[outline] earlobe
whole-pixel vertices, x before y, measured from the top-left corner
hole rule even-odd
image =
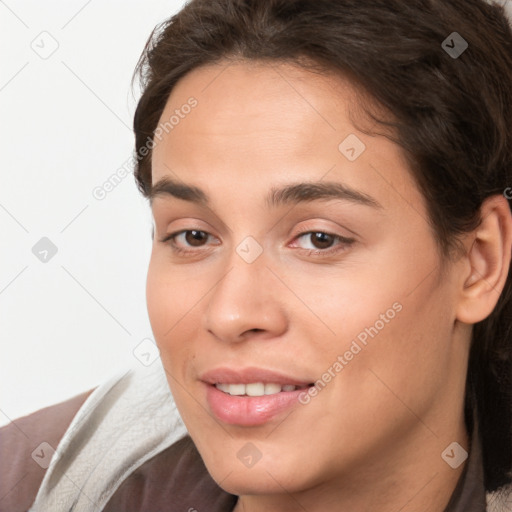
[[[465,258],[469,264],[470,271],[465,275],[457,309],[457,319],[463,323],[473,324],[483,320],[489,316],[493,310],[506,283],[511,260],[512,242],[512,217],[508,202],[502,195],[490,196],[482,205],[481,210],[482,221],[473,233],[472,238],[473,242]]]

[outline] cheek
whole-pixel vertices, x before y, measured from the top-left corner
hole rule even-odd
[[[375,254],[374,265],[366,264],[364,273],[348,269],[346,279],[326,281],[324,290],[331,300],[320,299],[318,312],[323,321],[336,333],[326,337],[314,337],[316,345],[316,359],[324,367],[323,372],[330,370],[343,378],[336,379],[334,387],[338,388],[342,400],[352,404],[352,397],[365,397],[364,403],[374,404],[385,399],[395,400],[392,392],[403,394],[408,401],[423,400],[436,389],[440,389],[448,371],[450,359],[450,339],[453,323],[451,307],[455,298],[450,296],[449,287],[437,282],[436,254],[432,247],[417,254],[409,248],[388,247]],[[343,356],[342,362],[332,369],[339,356]]]
[[[162,361],[167,370],[176,373],[179,366],[184,358],[190,357],[189,351],[192,344],[184,342],[195,337],[195,331],[190,331],[198,326],[197,322],[189,322],[195,313],[194,304],[198,300],[194,300],[193,285],[185,286],[179,283],[179,275],[163,262],[161,255],[152,256],[148,270],[146,284],[146,298],[148,314],[153,334],[161,355]]]
[[[146,300],[148,313],[153,332],[156,338],[157,343],[161,342],[166,332],[173,326],[173,318],[177,312],[176,307],[179,303],[179,290],[173,289],[173,293],[169,293],[171,287],[168,278],[167,273],[163,267],[153,255],[148,269],[146,284]]]
[[[182,321],[190,313],[194,314],[194,307],[204,291],[200,281],[191,276],[189,270],[171,264],[167,259],[164,250],[154,248],[149,265],[146,282],[146,299],[149,318],[155,335],[161,343],[167,340],[177,329],[181,327]]]
[[[451,319],[449,309],[449,296],[431,280],[408,296],[401,295],[399,301],[401,308],[388,323],[375,322],[376,316],[372,323],[372,328],[364,330],[366,344],[357,343],[361,346],[361,351],[353,357],[342,372],[343,378],[337,382],[338,390],[335,398],[341,398],[345,407],[357,410],[360,417],[370,417],[375,414],[390,423],[415,419],[410,410],[420,417],[425,415],[437,397],[441,396],[449,379],[451,348]]]

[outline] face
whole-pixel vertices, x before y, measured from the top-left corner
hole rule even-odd
[[[413,180],[400,148],[384,137],[364,135],[351,123],[351,113],[357,112],[356,88],[339,76],[322,76],[287,64],[239,63],[200,67],[181,79],[173,90],[160,121],[162,126],[153,151],[152,184],[167,180],[152,200],[155,231],[147,281],[147,303],[151,325],[178,409],[211,475],[227,491],[235,494],[291,492],[321,486],[341,477],[351,479],[384,469],[392,457],[414,455],[443,416],[452,418],[463,389],[464,377],[460,345],[454,341],[455,287],[450,273],[440,279],[440,259],[427,219],[425,202]]]

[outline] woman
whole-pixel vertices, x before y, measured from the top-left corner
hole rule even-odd
[[[154,219],[153,247],[147,280],[148,312],[161,359],[144,364],[59,407],[70,423],[50,432],[60,444],[41,484],[35,478],[27,489],[33,510],[233,510],[237,512],[305,510],[454,511],[512,510],[512,387],[511,286],[512,217],[508,200],[512,177],[512,35],[503,7],[480,0],[314,0],[193,0],[152,34],[138,67],[144,89],[134,118],[138,187],[149,200]],[[43,424],[35,416],[18,425],[43,430],[52,417]],[[22,463],[11,479],[22,477]]]

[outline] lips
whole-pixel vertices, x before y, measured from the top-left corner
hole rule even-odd
[[[282,386],[291,385],[301,388],[310,385],[311,381],[307,380],[302,380],[274,371],[251,367],[243,369],[219,368],[206,372],[200,376],[200,380],[209,384],[249,384],[253,383],[274,384],[278,384]]]
[[[257,368],[248,368],[241,370],[226,368],[219,368],[202,374],[201,379],[205,385],[206,399],[211,411],[217,418],[225,423],[242,426],[255,426],[264,424],[298,403],[299,394],[306,388],[311,385],[308,381],[299,379],[276,372]]]

